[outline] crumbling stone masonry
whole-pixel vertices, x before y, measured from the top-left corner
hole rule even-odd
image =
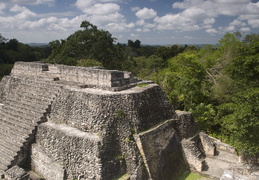
[[[143,81],[133,78],[131,73],[113,70],[106,70],[100,67],[89,68],[39,63],[16,62],[11,74],[3,78],[0,85],[0,179],[34,179],[35,173],[40,177],[49,180],[111,180],[123,175],[123,179],[140,180],[150,179],[157,180],[176,180],[185,170],[191,170],[203,173],[214,178],[220,178],[224,169],[217,173],[209,166],[218,154],[230,153],[236,162],[226,164],[226,170],[229,165],[240,162],[234,149],[229,148],[216,140],[199,131],[197,126],[192,117],[191,113],[175,111],[158,85],[148,81]],[[231,153],[225,150],[231,149]]]

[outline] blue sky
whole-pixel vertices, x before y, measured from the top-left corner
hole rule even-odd
[[[215,44],[225,33],[238,31],[244,33],[259,33],[259,4],[258,0],[0,0],[0,34],[6,38],[10,39],[15,38],[21,42],[26,43],[47,43],[54,40],[65,39],[74,32],[80,29],[80,25],[82,21],[87,20],[101,29],[107,30],[121,43],[127,43],[128,39],[134,40],[139,39],[144,44],[156,45],[167,44]]]

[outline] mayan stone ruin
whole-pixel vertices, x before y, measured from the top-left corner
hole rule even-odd
[[[258,172],[252,171],[250,167],[245,166],[233,147],[223,143],[199,131],[198,127],[190,112],[175,111],[159,86],[150,81],[143,81],[132,77],[131,73],[114,70],[106,70],[100,67],[76,67],[36,62],[16,62],[10,75],[4,77],[0,83],[0,179],[17,180],[39,179],[56,180],[111,180],[115,179],[142,180],[177,180],[184,171],[191,171],[200,173],[212,179],[235,179],[244,177],[252,180],[258,179]]]

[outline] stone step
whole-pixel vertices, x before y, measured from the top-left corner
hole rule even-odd
[[[41,121],[42,121],[42,119],[38,117],[32,117],[24,116],[24,114],[22,114],[15,112],[8,111],[4,109],[3,108],[1,112],[0,110],[0,115],[2,115],[2,120],[13,124],[14,125],[16,125],[20,127],[24,127],[25,129],[29,127],[34,126]]]
[[[2,165],[2,166],[4,169],[2,170],[4,170],[8,169],[9,168],[7,167],[11,165],[11,161],[14,160],[9,158],[10,157],[2,157],[0,154],[0,161]],[[1,154],[3,153],[1,152],[0,152]]]
[[[1,135],[0,139],[1,139],[6,142],[13,145],[15,148],[15,146],[20,147],[25,142],[28,137],[29,137],[30,133],[22,134],[16,133],[12,131],[8,132],[6,132],[1,129],[0,135]]]
[[[5,119],[0,119],[0,129],[4,132],[16,133],[21,134],[26,134],[30,132],[31,128],[32,127],[25,127],[17,126],[13,121],[9,121]]]
[[[11,165],[13,166],[9,169],[5,171],[5,178],[8,179],[24,180],[28,180],[29,178],[29,174],[22,168],[17,165]]]
[[[37,77],[30,77],[32,76],[27,77],[23,76],[18,76],[20,77],[16,76],[20,79],[22,79],[22,84],[33,85],[31,86],[40,87],[49,87],[47,88],[51,87],[55,88],[62,87],[59,85],[54,81],[48,81],[41,79]]]
[[[37,104],[27,107],[29,106],[25,106],[25,105],[18,102],[16,103],[12,103],[9,101],[8,101],[3,105],[5,106],[12,109],[17,110],[24,112],[29,112],[31,115],[31,113],[34,114],[45,115],[43,114],[47,112],[46,111],[45,109],[39,109],[41,108],[37,107]],[[47,105],[46,107],[48,107]]]
[[[4,171],[3,172],[8,169],[9,164],[10,166],[9,162],[7,162],[3,159],[0,158],[0,171]]]
[[[30,129],[32,127],[33,127],[38,124],[39,121],[40,123],[40,120],[34,119],[28,119],[27,117],[23,117],[19,115],[17,115],[13,113],[9,113],[2,111],[0,111],[0,117],[1,115],[0,121],[2,121],[4,123],[9,124],[9,125],[14,127],[17,128],[21,128],[25,130]]]
[[[36,119],[40,119],[39,118],[44,116],[44,114],[40,112],[30,111],[31,110],[20,109],[10,106],[3,106],[2,109],[2,111],[6,113],[7,114],[13,114],[20,117],[26,117],[28,119],[32,119],[32,120]]]
[[[41,110],[45,111],[50,107],[48,106],[44,103],[42,103],[38,101],[30,101],[27,99],[22,98],[14,96],[10,96],[9,98],[8,96],[7,102],[4,104],[8,104],[10,105],[14,104],[19,106],[26,107],[28,109],[38,110],[43,111]]]
[[[56,95],[61,89],[59,84],[57,87],[57,84],[49,84],[45,82],[41,84],[37,84],[37,82],[35,83],[36,82],[30,83],[22,82],[19,86],[20,88],[29,90],[33,92],[39,92],[44,93],[42,92],[48,93],[52,93],[50,94]]]
[[[0,175],[2,176],[4,173],[4,171],[8,169],[9,168],[0,161]],[[0,178],[1,180],[1,177]]]
[[[53,100],[53,98],[47,97],[42,97],[40,96],[27,93],[26,92],[24,93],[20,91],[18,92],[16,92],[15,96],[23,99],[27,99],[35,102],[41,102],[47,104],[51,104],[51,103]]]
[[[220,178],[224,172],[224,170],[229,169],[233,163],[228,162],[220,160],[218,157],[212,156],[213,157],[209,156],[210,157],[206,157],[205,161],[207,165],[207,166],[208,167],[201,172],[209,176],[217,178]]]
[[[36,99],[30,99],[16,96],[12,96],[11,98],[11,96],[7,98],[7,101],[10,101],[10,103],[15,103],[13,104],[18,103],[24,105],[26,107],[32,107],[37,108],[41,110],[46,110],[50,105],[50,104],[43,101],[39,101]],[[8,105],[8,102],[4,102],[7,103]]]
[[[44,97],[48,97],[50,96],[52,98],[56,96],[58,92],[54,90],[56,89],[55,88],[45,87],[41,88],[43,87],[37,87],[37,88],[33,86],[23,84],[18,87],[20,88],[15,91],[18,92],[16,93],[21,92],[25,94],[36,95]]]
[[[9,150],[8,152],[8,149],[3,146],[2,148],[1,146],[0,152],[0,156],[1,158],[7,160],[5,161],[9,162],[10,165],[11,163],[17,155],[18,150],[17,152],[11,151]]]
[[[217,154],[214,156],[213,157],[214,159],[218,159],[217,160],[226,162],[234,164],[232,163],[236,164],[234,163],[239,163],[240,161],[239,157],[235,154],[220,150],[221,151],[217,151]]]
[[[6,156],[14,157],[16,156],[18,151],[20,151],[20,147],[22,146],[21,143],[15,143],[17,144],[11,143],[9,140],[8,143],[6,139],[4,140],[5,139],[0,139],[0,143],[1,147],[0,149],[2,153],[8,155]]]
[[[7,133],[11,135],[13,134],[22,135],[27,134],[32,132],[33,126],[29,127],[23,127],[19,126],[14,123],[13,124],[11,123],[7,123],[3,120],[1,120],[1,126],[4,126],[0,128],[3,131],[1,132]],[[8,121],[7,119],[6,121]]]

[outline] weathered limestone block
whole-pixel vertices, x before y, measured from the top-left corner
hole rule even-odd
[[[216,151],[215,146],[215,145],[211,139],[210,139],[206,133],[202,132],[199,133],[199,138],[200,138],[203,149],[206,155],[209,155],[214,156]]]
[[[177,138],[176,132],[173,128],[173,124],[172,121],[166,121],[166,122],[156,127],[149,130],[136,135],[134,135],[135,140],[142,156],[147,170],[149,175],[149,179],[158,180],[177,179],[179,175],[185,168],[184,162],[183,158],[180,144]]]
[[[30,179],[28,173],[23,169],[16,165],[6,171],[5,174],[5,179],[10,180],[28,180]]]
[[[214,138],[210,136],[209,137],[213,142],[215,145],[217,150],[222,150],[227,152],[233,154],[237,155],[237,152],[235,148],[234,147],[222,142],[218,139]]]
[[[18,86],[21,80],[16,78],[14,78],[10,76],[4,76],[1,81],[0,84],[0,103],[4,103],[4,102],[6,99],[7,94],[9,94],[13,92]]]
[[[154,84],[151,84],[141,88],[137,87],[119,92],[114,92],[92,89],[65,89],[61,92],[60,96],[55,99],[52,105],[49,121],[56,123],[63,123],[86,132],[98,133],[106,126],[120,116],[123,116],[124,121],[130,121],[136,132],[140,132],[146,130],[163,121],[172,118],[173,114],[173,107],[166,98],[159,86]]]
[[[234,165],[229,169],[224,171],[224,172],[220,178],[220,180],[258,180],[259,178],[259,168],[255,166],[254,167],[250,165],[246,164],[236,164],[238,165]]]
[[[52,156],[46,154],[39,145],[35,144],[32,147],[31,153],[32,165],[32,169],[36,172],[42,175],[45,179],[50,180],[63,180],[65,175],[65,170],[62,164],[55,162]]]
[[[190,139],[183,139],[181,142],[183,151],[186,159],[191,169],[195,170],[196,171],[201,172],[205,167],[206,166],[205,161],[202,154],[201,150],[199,148],[199,137],[196,136]]]
[[[186,139],[194,136],[198,134],[199,130],[197,123],[195,122],[191,112],[181,111],[177,111],[179,110],[175,111],[174,122],[174,126],[180,139]]]
[[[41,76],[58,76],[58,79],[65,81],[76,82],[80,84],[85,84],[89,86],[94,86],[105,89],[115,87],[121,87],[130,84],[130,80],[129,76],[130,72],[126,72],[114,70],[109,70],[103,69],[99,67],[79,67],[63,65],[56,65],[43,63],[33,62],[16,62],[12,71],[12,75]],[[51,70],[56,69],[53,71]]]
[[[45,64],[36,62],[24,62],[18,61],[20,62],[16,62],[11,72],[14,75],[40,75],[42,71],[46,71],[47,69],[45,68],[47,68]]]
[[[36,136],[36,140],[37,144],[33,147],[32,162],[32,167],[35,167],[35,171],[42,175],[44,177],[52,177],[53,173],[57,175],[56,179],[61,178],[64,171],[64,176],[68,179],[88,179],[92,178],[97,179],[101,179],[102,173],[100,154],[101,148],[101,143],[99,137],[95,134],[91,134],[83,132],[71,127],[65,125],[46,122],[42,124],[38,127],[38,132]],[[54,165],[48,166],[53,162],[60,165],[56,167],[58,168],[53,168]],[[42,149],[38,152],[36,151],[40,148]],[[48,179],[52,180],[51,178]]]

